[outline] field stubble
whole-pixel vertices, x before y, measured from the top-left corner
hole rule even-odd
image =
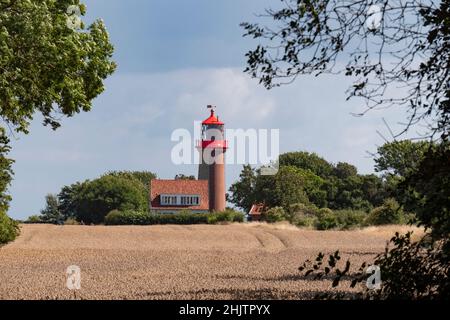
[[[331,290],[330,281],[316,281],[299,276],[298,268],[305,259],[314,259],[318,252],[331,253],[338,249],[342,252],[343,260],[350,258],[356,268],[364,261],[371,261],[376,254],[383,251],[387,242],[396,230],[403,232],[411,228],[392,226],[350,231],[319,231],[298,229],[288,225],[243,224],[226,225],[164,226],[73,226],[23,225],[20,237],[14,242],[0,249],[0,299],[249,299],[312,299],[316,293]],[[81,269],[81,290],[71,291],[66,288],[66,267],[77,264]],[[417,228],[415,234],[422,232]]]

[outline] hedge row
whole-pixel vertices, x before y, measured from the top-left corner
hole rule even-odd
[[[242,213],[230,210],[214,213],[197,213],[185,212],[169,214],[158,214],[135,211],[124,211],[112,210],[105,218],[105,225],[149,225],[180,224],[214,224],[222,222],[243,222],[244,218]]]
[[[264,213],[262,219],[270,223],[285,220],[297,226],[314,228],[319,230],[338,229],[349,229],[374,225],[405,224],[413,221],[414,215],[409,213],[405,213],[399,205],[394,199],[386,199],[382,206],[375,208],[369,213],[359,210],[333,210],[326,208],[319,209],[313,205],[298,204],[292,205],[288,213],[281,207],[275,207],[268,210]]]

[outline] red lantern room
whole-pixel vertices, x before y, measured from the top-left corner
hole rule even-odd
[[[214,106],[208,105],[207,108],[210,109],[210,116],[202,122],[201,135],[201,142],[198,147],[202,149],[208,148],[221,149],[226,150],[228,146],[225,139],[224,128],[224,123],[220,121],[218,117],[215,114]]]
[[[225,139],[224,129],[224,125],[215,114],[214,107],[209,104],[208,109],[210,109],[210,116],[202,122],[201,135],[201,140],[197,145],[200,155],[200,160],[198,178],[200,180],[208,180],[209,188],[209,199],[210,211],[221,211],[225,210],[226,201],[225,198],[225,175],[224,170],[225,162],[224,155],[228,147],[228,143]]]

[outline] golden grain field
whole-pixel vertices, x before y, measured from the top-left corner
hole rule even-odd
[[[318,292],[331,289],[329,281],[316,281],[300,277],[297,269],[305,259],[314,258],[319,251],[330,253],[340,248],[344,258],[350,257],[358,268],[362,261],[369,261],[385,247],[387,241],[395,231],[405,232],[407,228],[391,226],[351,231],[318,231],[298,229],[288,225],[242,224],[227,225],[161,226],[77,226],[23,225],[20,237],[14,242],[0,249],[0,299],[306,299],[311,298]],[[66,268],[72,264],[81,268],[81,289],[73,291],[66,288]],[[416,234],[422,232],[417,228]]]

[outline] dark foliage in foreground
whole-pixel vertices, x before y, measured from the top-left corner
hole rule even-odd
[[[371,265],[379,267],[382,281],[380,289],[368,289],[366,283],[370,275],[365,272],[370,265],[364,262],[356,272],[351,272],[351,262],[347,260],[344,267],[339,267],[341,258],[339,251],[329,255],[327,261],[324,254],[320,253],[314,262],[306,261],[299,269],[304,276],[308,276],[314,279],[321,279],[332,276],[332,287],[337,290],[343,279],[350,279],[352,288],[360,285],[361,291],[350,294],[344,294],[338,290],[318,295],[317,298],[327,299],[346,298],[414,300],[427,299],[450,299],[450,257],[448,253],[449,241],[441,241],[433,243],[426,237],[416,243],[411,240],[411,232],[401,236],[397,233],[390,241],[390,247],[386,249],[384,253],[377,256]]]

